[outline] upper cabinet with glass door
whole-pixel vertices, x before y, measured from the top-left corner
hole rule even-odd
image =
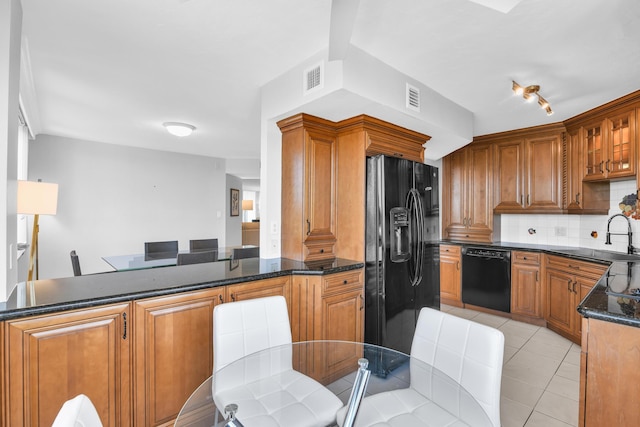
[[[621,178],[634,177],[636,172],[636,156],[635,152],[636,138],[636,113],[634,108],[626,111],[610,115],[603,120],[595,120],[583,126],[585,165],[586,170],[584,180],[589,181],[607,180]]]

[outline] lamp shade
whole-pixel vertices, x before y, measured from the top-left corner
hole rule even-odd
[[[248,199],[246,200],[242,200],[242,209],[245,210],[253,210],[253,200]]]
[[[58,184],[50,183],[27,181],[18,181],[17,194],[17,214],[55,215],[57,211],[57,206]]]

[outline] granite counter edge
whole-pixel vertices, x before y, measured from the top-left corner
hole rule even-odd
[[[296,275],[319,276],[349,271],[364,268],[365,264],[361,262],[354,262],[353,264],[334,267],[318,270],[299,269],[295,268],[273,272],[256,274],[233,278],[184,285],[180,285],[145,291],[136,291],[122,294],[57,303],[39,306],[7,309],[3,307],[7,303],[0,303],[0,321],[12,320],[30,316],[43,315],[74,310],[134,301],[149,298],[165,296],[235,284],[279,277]]]

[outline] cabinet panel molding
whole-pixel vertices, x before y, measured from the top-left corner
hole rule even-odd
[[[7,361],[8,373],[6,381],[10,393],[7,402],[7,425],[50,426],[65,401],[83,392],[91,399],[104,426],[130,425],[131,421],[131,407],[130,403],[131,389],[130,367],[131,355],[131,327],[130,304],[126,303],[17,320],[7,322]]]
[[[156,426],[172,422],[177,416],[184,403],[195,389],[212,374],[213,362],[213,321],[212,314],[215,306],[222,303],[225,291],[224,286],[206,290],[144,300],[135,302],[135,349],[134,353],[135,397],[135,416],[137,425],[151,425]]]

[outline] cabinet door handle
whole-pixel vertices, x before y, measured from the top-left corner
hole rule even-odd
[[[527,206],[530,206],[530,196],[528,193],[527,198]]]
[[[348,284],[348,280],[344,279],[346,280],[343,280],[343,284],[345,285]]]
[[[578,266],[573,266],[575,265],[568,264],[568,267],[571,268],[579,270],[580,268],[579,264]]]
[[[575,288],[577,283],[576,281],[573,281],[572,287],[572,291],[575,295],[577,293]]]
[[[524,195],[521,195],[521,205],[524,206]]]
[[[459,270],[460,270],[460,261],[457,261],[456,265],[456,269]]]
[[[122,339],[125,340],[126,340],[127,336],[127,314],[126,312],[122,314],[123,320],[123,334]]]
[[[603,167],[604,161],[602,161],[599,163],[599,167],[600,173],[604,173]]]
[[[219,295],[219,299],[220,303],[224,303],[224,300],[222,295]]]
[[[362,294],[360,294],[360,298],[361,302],[360,310],[363,310],[364,306],[363,301],[364,303],[364,299]]]
[[[307,221],[307,230],[306,234],[309,235],[310,235],[310,222],[307,218],[306,223]]]
[[[235,301],[235,296],[232,292],[231,294],[231,300],[234,301]]]
[[[576,193],[575,200],[576,204],[579,205],[580,203],[579,199],[580,195],[580,193]]]
[[[572,280],[570,278],[567,283],[567,288],[569,292],[572,292],[571,287]]]
[[[538,282],[539,282],[539,271],[534,272],[536,273],[535,276],[535,281]]]
[[[610,169],[609,166],[610,160],[607,160],[605,164],[605,168],[608,173],[612,171]]]

